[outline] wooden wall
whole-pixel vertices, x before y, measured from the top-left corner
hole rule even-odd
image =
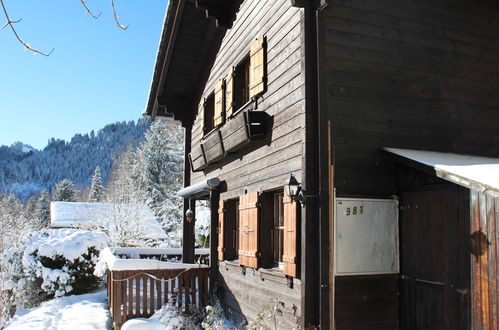
[[[472,253],[471,257],[472,277],[471,295],[472,303],[471,313],[472,321],[472,329],[477,330],[499,330],[499,267],[498,263],[499,255],[499,198],[494,198],[485,194],[471,191],[471,237]]]
[[[325,107],[332,125],[332,139],[334,146],[335,187],[338,196],[352,195],[389,196],[396,193],[395,164],[379,157],[379,150],[384,146],[495,156],[499,155],[499,38],[499,2],[490,0],[478,1],[456,0],[332,0],[322,14],[322,33],[319,37],[321,58],[320,66],[327,72],[321,82],[321,105]],[[356,289],[355,296],[360,297],[377,292],[362,284],[372,280],[368,277],[359,277],[355,282],[337,281],[335,290],[336,318],[346,324],[350,321],[371,316],[356,308],[361,300],[340,299],[347,285]],[[378,301],[384,298],[384,293],[378,292]]]
[[[262,110],[272,117],[272,131],[267,134],[264,146],[253,151],[249,148],[214,165],[203,172],[192,173],[191,182],[193,184],[207,177],[217,176],[227,182],[227,191],[221,194],[220,199],[229,199],[242,195],[247,191],[260,191],[280,187],[292,172],[301,181],[302,159],[302,147],[304,132],[304,75],[302,63],[302,12],[298,9],[290,6],[290,2],[285,0],[273,1],[254,1],[247,0],[242,3],[233,27],[227,31],[210,74],[203,96],[205,97],[213,91],[216,81],[226,77],[229,67],[234,66],[249,52],[250,43],[256,38],[263,35],[267,37],[267,68],[268,88],[258,103],[258,110]],[[199,145],[201,138],[202,120],[198,113],[192,129],[192,146]]]
[[[385,146],[476,154],[495,156],[499,155],[499,70],[499,2],[491,0],[478,1],[458,0],[336,0],[329,2],[325,15],[326,27],[323,44],[326,48],[324,62],[327,69],[327,107],[333,127],[333,142],[335,146],[335,184],[338,194],[390,195],[394,193],[393,164],[378,158],[378,149]]]
[[[213,66],[202,96],[205,97],[213,91],[216,82],[221,78],[225,78],[229,68],[238,64],[249,51],[251,41],[260,36],[267,36],[267,89],[258,103],[258,111],[265,111],[270,117],[271,124],[263,141],[258,141],[200,172],[191,172],[191,185],[207,178],[217,177],[225,183],[219,199],[227,200],[255,191],[263,191],[281,187],[292,172],[298,180],[302,180],[305,107],[302,37],[303,14],[301,10],[291,7],[288,0],[269,1],[245,0],[242,4],[232,28],[227,31]],[[224,303],[235,318],[240,318],[242,313],[251,320],[273,297],[286,300],[285,321],[289,326],[296,325],[296,317],[301,314],[300,304],[301,294],[298,279],[293,288],[289,288],[284,277],[262,275],[262,272],[249,269],[245,275],[239,266],[225,266],[221,264],[219,287]],[[192,146],[198,146],[201,140],[202,120],[199,113],[192,128]]]

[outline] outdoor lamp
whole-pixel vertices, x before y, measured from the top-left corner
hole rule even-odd
[[[189,208],[186,212],[186,218],[187,222],[191,223],[193,221],[194,217],[194,212],[190,209]]]
[[[291,174],[289,179],[285,182],[284,187],[284,191],[287,196],[291,198],[291,200],[295,201],[299,201],[303,203],[304,203],[303,194],[300,185],[294,176]]]

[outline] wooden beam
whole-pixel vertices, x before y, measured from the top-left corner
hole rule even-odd
[[[217,233],[218,225],[218,212],[219,198],[219,194],[218,190],[214,189],[210,191],[210,195],[209,199],[210,203],[210,215],[211,219],[210,230],[210,276],[209,274],[210,283],[209,288],[215,288],[217,280],[218,274],[218,253],[217,249],[218,245],[218,231]]]

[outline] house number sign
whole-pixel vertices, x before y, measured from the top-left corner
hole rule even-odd
[[[345,208],[344,215],[347,216],[362,214],[364,213],[364,206],[362,205],[358,206],[353,206]]]

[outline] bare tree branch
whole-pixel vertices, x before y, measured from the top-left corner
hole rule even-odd
[[[37,53],[47,57],[51,55],[55,48],[53,48],[50,52],[46,53],[33,48],[27,43],[22,40],[15,29],[14,26],[15,23],[19,23],[22,19],[17,20],[15,21],[11,20],[9,16],[6,8],[4,4],[3,0],[0,0],[0,3],[2,7],[5,16],[7,20],[6,24],[2,27],[3,30],[6,26],[10,26],[11,29],[13,33],[17,39],[21,44],[25,46],[25,50],[26,49],[34,53]]]
[[[110,0],[114,16],[115,21],[117,25],[120,29],[125,30],[128,28],[128,24],[125,26],[122,25],[119,21],[119,17],[116,12],[114,2],[114,0]]]
[[[82,4],[86,10],[86,13],[90,15],[95,19],[97,19],[101,16],[101,12],[100,11],[98,15],[93,14],[93,12],[88,8],[86,4],[86,0],[80,0]]]

